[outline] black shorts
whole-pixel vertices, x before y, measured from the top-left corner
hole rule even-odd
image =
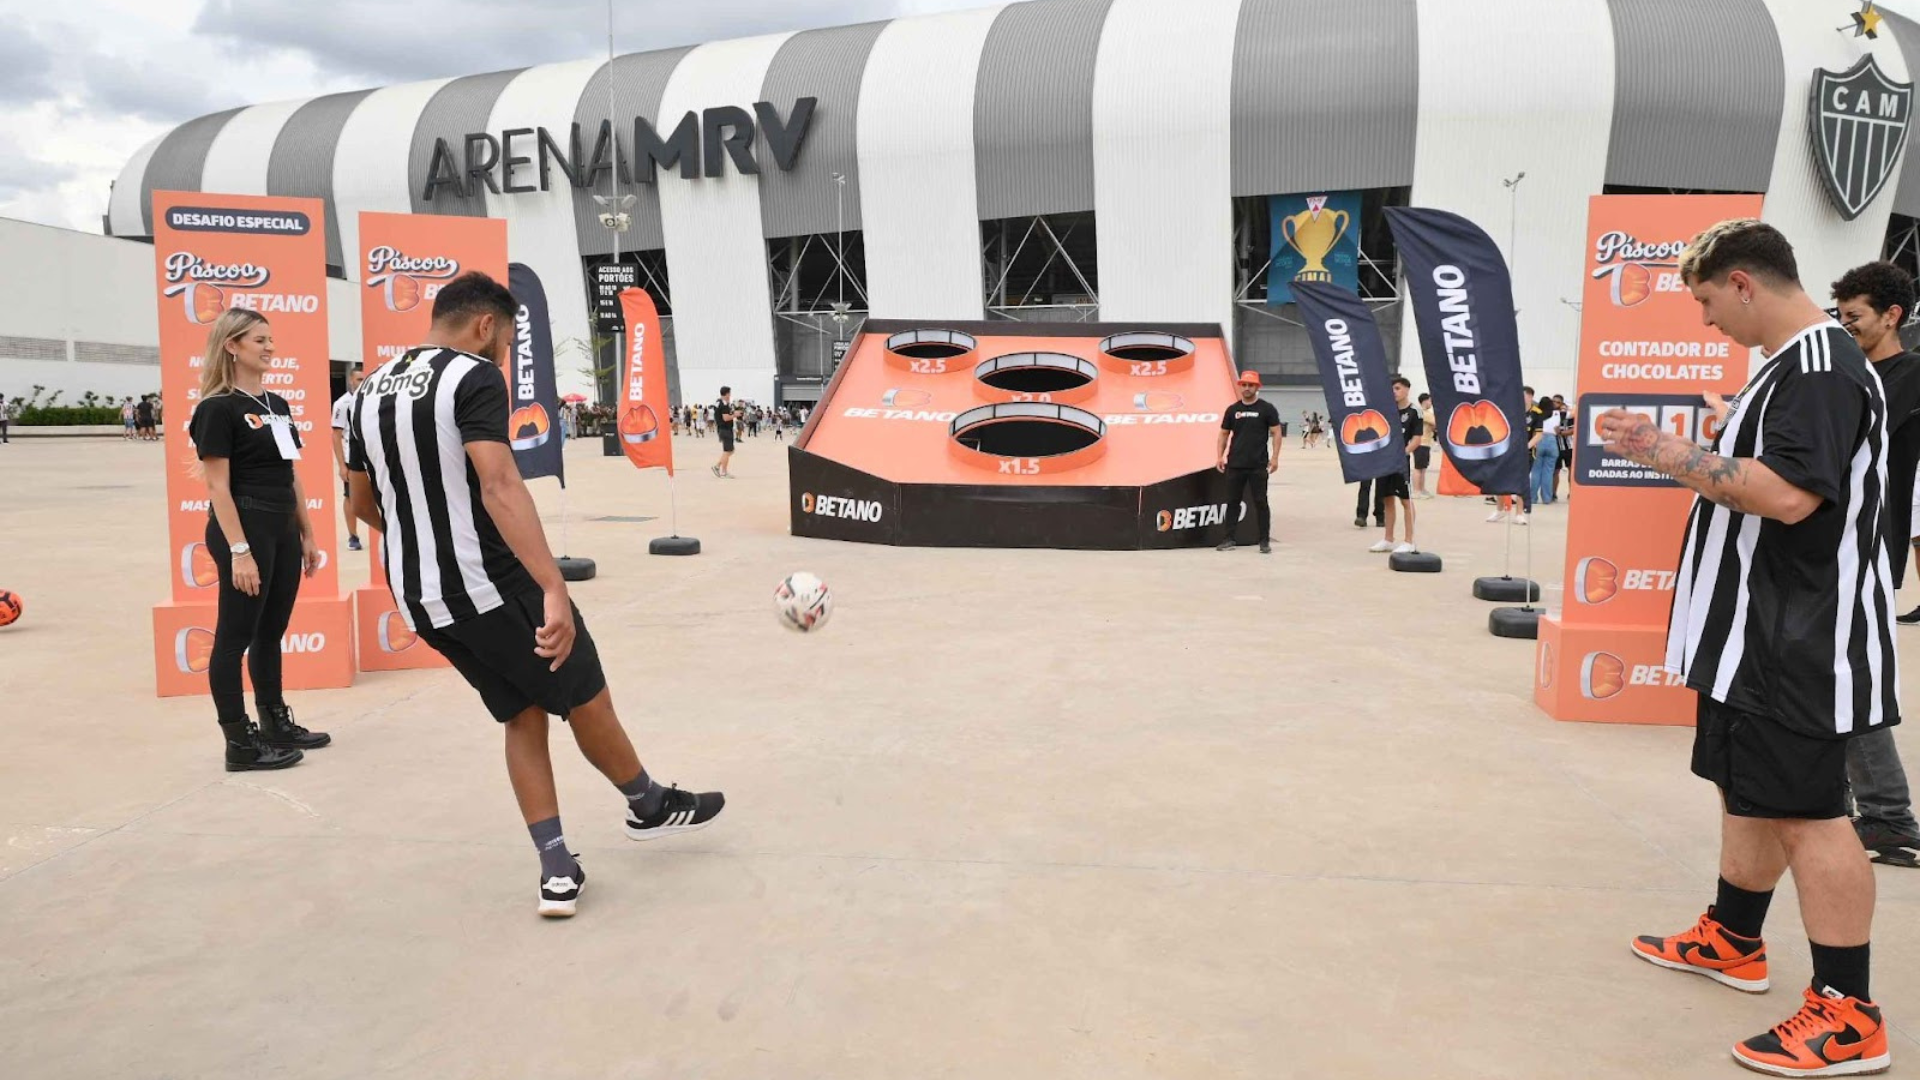
[[[606,684],[595,644],[576,605],[573,612],[577,635],[567,660],[557,672],[548,670],[552,661],[535,654],[535,631],[544,621],[543,594],[535,588],[510,595],[499,608],[443,628],[420,627],[419,637],[449,660],[453,667],[478,691],[492,718],[504,723],[534,705],[565,719],[573,709],[599,696]]]
[[[719,438],[723,452],[733,452],[735,445],[735,436],[730,428],[723,428],[719,433]]]
[[[1770,717],[1752,714],[1715,701],[1703,694],[1699,699],[1691,772],[1719,786],[1727,812],[1735,817],[1818,820],[1848,817],[1846,740],[1818,738],[1795,732]]]
[[[1426,470],[1430,467],[1431,457],[1431,447],[1423,445],[1412,452],[1413,467],[1417,470]]]
[[[1405,500],[1411,499],[1409,479],[1405,472],[1377,478],[1375,482],[1375,497],[1377,505],[1386,498],[1397,498]]]

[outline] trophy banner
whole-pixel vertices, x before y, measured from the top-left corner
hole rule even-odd
[[[1349,483],[1403,473],[1408,466],[1404,435],[1392,391],[1386,354],[1373,313],[1358,296],[1323,282],[1298,282],[1295,293],[1321,374],[1344,478]]]
[[[1359,232],[1362,204],[1361,194],[1354,191],[1269,196],[1271,239],[1267,305],[1279,306],[1295,302],[1294,282],[1325,282],[1350,292],[1358,293]]]

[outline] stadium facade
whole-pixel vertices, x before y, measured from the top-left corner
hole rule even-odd
[[[1546,390],[1573,390],[1588,196],[1605,192],[1755,192],[1802,253],[1804,278],[1818,293],[1846,267],[1897,249],[1909,260],[1920,178],[1892,159],[1884,188],[1858,216],[1844,217],[1820,179],[1809,97],[1817,70],[1845,71],[1870,54],[1890,80],[1906,82],[1920,26],[1889,15],[1876,41],[1836,31],[1850,8],[1811,0],[1049,0],[775,35],[256,105],[193,119],[139,150],[116,181],[105,226],[115,237],[151,236],[151,192],[166,189],[319,197],[327,202],[329,263],[355,281],[358,211],[491,215],[508,220],[511,254],[543,276],[562,346],[593,341],[590,293],[598,267],[618,257],[668,314],[677,392],[706,400],[725,382],[751,400],[812,399],[861,319],[1178,321],[1222,324],[1238,360],[1277,387],[1315,395],[1312,357],[1292,306],[1269,303],[1267,265],[1278,245],[1275,196],[1346,193],[1357,202],[1358,284],[1418,384],[1383,207],[1410,204],[1448,208],[1479,222],[1510,255],[1529,380]],[[634,196],[623,234],[604,228],[595,196]],[[335,342],[334,357],[356,358],[358,342]]]

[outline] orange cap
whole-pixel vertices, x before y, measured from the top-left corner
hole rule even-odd
[[[1261,385],[1261,378],[1257,371],[1248,370],[1241,372],[1238,380],[1239,384],[1250,384],[1257,387]]]

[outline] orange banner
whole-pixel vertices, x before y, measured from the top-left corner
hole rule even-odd
[[[638,468],[661,467],[673,475],[672,437],[668,409],[668,392],[664,352],[656,305],[644,289],[623,289],[619,297],[625,323],[628,360],[617,431],[626,456]]]
[[[443,284],[467,270],[479,270],[505,285],[508,280],[507,225],[505,219],[364,212],[359,215],[362,349],[363,370],[370,372],[427,340],[433,302]],[[444,659],[409,633],[388,587],[379,554],[381,537],[370,528],[370,580],[357,594],[361,670],[389,670],[444,666]]]
[[[202,629],[210,646],[218,575],[205,544],[210,504],[187,427],[198,397],[209,327],[227,308],[246,307],[267,317],[274,337],[274,356],[263,386],[286,400],[304,448],[295,469],[304,490],[322,566],[303,582],[289,637],[299,633],[298,647],[286,650],[283,676],[288,690],[351,685],[353,673],[349,601],[341,597],[335,558],[337,522],[330,440],[324,212],[321,200],[155,191],[152,198],[156,260],[169,527],[168,571],[172,600],[155,608],[157,686],[162,696],[208,693],[204,664],[196,664],[199,638],[183,632]]]
[[[1700,396],[1707,390],[1731,396],[1746,382],[1749,352],[1701,322],[1699,307],[1679,277],[1678,258],[1692,237],[1721,219],[1760,216],[1761,196],[1602,196],[1591,197],[1578,383],[1580,391],[1574,437],[1563,611],[1541,622],[1535,681],[1535,702],[1557,719],[1674,724],[1693,723],[1696,696],[1661,668],[1675,572],[1692,492],[1648,470],[1604,453],[1594,419],[1614,407],[1640,412],[1671,432],[1706,443],[1716,432],[1716,420]]]

